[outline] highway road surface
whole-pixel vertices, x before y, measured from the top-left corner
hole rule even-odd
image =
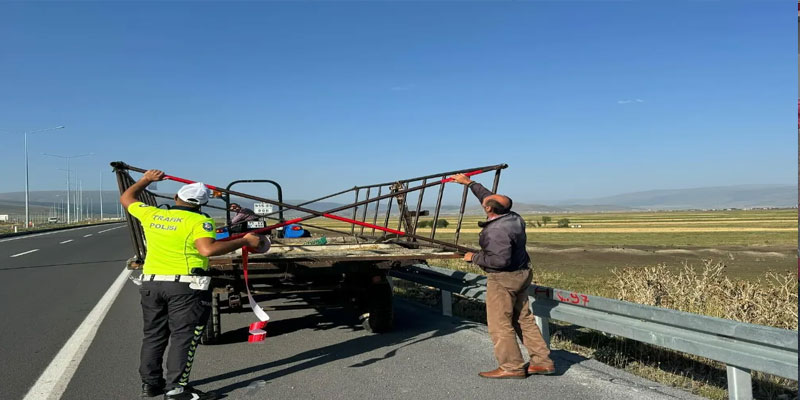
[[[476,373],[496,367],[485,325],[441,316],[433,310],[401,300],[396,300],[396,332],[377,336],[364,331],[352,316],[319,291],[280,295],[261,295],[258,300],[272,318],[267,327],[269,336],[264,343],[247,343],[247,325],[256,319],[251,313],[223,314],[223,343],[199,348],[192,374],[192,382],[204,391],[217,391],[232,399],[342,399],[365,398],[395,399],[492,398],[588,399],[699,399],[685,392],[654,383],[563,351],[553,352],[558,372],[552,376],[536,376],[523,380],[489,380],[478,377]],[[3,322],[0,326],[0,399],[139,399],[138,357],[141,334],[141,315],[137,287],[128,281],[123,262],[133,254],[127,229],[121,224],[79,228],[43,234],[0,239],[0,294]]]

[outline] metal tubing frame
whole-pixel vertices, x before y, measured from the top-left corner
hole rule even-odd
[[[501,169],[497,169],[495,173],[494,179],[493,181],[492,192],[496,194],[499,183]]]
[[[372,224],[375,225],[377,224],[377,218],[379,213],[380,201],[376,201],[378,202],[375,202],[375,211]],[[380,197],[381,193],[382,187],[378,186],[378,192],[377,196]],[[372,228],[372,230],[371,234],[374,235],[375,233],[375,228]]]
[[[361,221],[366,223],[367,211],[368,213],[369,204],[366,204],[364,208]],[[366,199],[369,199],[370,195],[370,189],[372,188],[367,188],[366,197]],[[362,224],[360,227],[360,235],[363,235],[364,231],[364,227]]]
[[[435,209],[435,213],[431,229],[430,239],[434,238],[436,231],[436,225],[437,225],[440,212],[441,204],[442,199],[444,190],[444,185],[441,185],[439,190],[436,204]]]
[[[425,189],[424,186],[421,190],[420,188],[419,195],[417,205],[415,213],[415,217],[413,227],[413,234],[416,235],[417,229],[417,227],[419,220],[421,210],[421,206],[424,194]],[[423,179],[422,183],[423,187],[427,182],[427,178]]]
[[[243,193],[220,188],[215,186],[206,184],[209,189],[214,190],[227,192],[228,195],[234,195],[260,201],[310,214],[306,216],[290,220],[254,231],[255,232],[264,232],[294,223],[321,216],[328,218],[340,220],[345,222],[361,224],[360,222],[334,215],[333,213],[372,202],[381,200],[421,189],[421,188],[444,184],[452,180],[449,178],[444,178],[439,181],[428,183],[428,184],[396,192],[348,205],[345,205],[321,212],[268,199]],[[383,229],[387,232],[412,237],[453,249],[462,252],[473,252],[477,250],[462,246],[429,238],[425,238],[406,232],[395,231],[388,229],[388,217],[385,225]],[[134,167],[121,162],[111,162],[112,167],[126,169],[142,173],[147,171],[145,169]],[[165,179],[186,183],[194,183],[194,181],[169,175],[165,175]],[[469,176],[480,174],[489,171],[481,169],[464,173]],[[495,168],[506,168],[508,164],[503,164]],[[241,235],[235,235],[226,239],[228,240],[239,237]],[[437,205],[437,211],[441,204],[441,198]],[[442,176],[437,174],[432,176]]]
[[[323,230],[335,233],[344,235],[348,235],[347,232],[334,229],[306,223],[303,225],[316,229]],[[145,192],[149,193],[155,197],[161,198],[169,200],[174,200],[167,196],[151,192],[145,189],[144,193]],[[207,204],[202,207],[217,209],[223,211],[230,210],[223,207]],[[258,216],[269,220],[281,222],[281,220],[277,218],[270,217],[266,216]],[[170,206],[162,202],[159,206],[165,205],[168,207]],[[366,239],[363,235],[359,238]],[[254,213],[250,215],[258,215]],[[276,212],[270,214],[275,214]]]
[[[353,215],[352,219],[355,220],[357,217],[358,206],[354,206],[353,209]],[[360,189],[356,189],[355,192],[355,200],[354,204],[359,202],[358,201]],[[351,225],[351,235],[355,235],[355,225]]]
[[[463,218],[467,199],[469,190],[469,186],[464,186],[463,191],[462,198],[460,206],[459,216],[455,233],[454,242],[457,246],[459,240],[460,234],[460,230],[462,226]]]

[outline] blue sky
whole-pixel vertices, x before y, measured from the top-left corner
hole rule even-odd
[[[94,152],[94,156],[73,160],[86,188],[98,188],[102,170],[106,189],[114,185],[108,162],[116,160],[218,185],[236,179],[269,178],[282,182],[288,199],[310,198],[355,185],[489,164],[508,163],[500,189],[518,201],[539,202],[610,195],[632,191],[757,183],[796,183],[797,163],[796,100],[798,95],[795,2],[523,2],[267,3],[0,3],[0,126],[2,145],[0,192],[24,190],[22,133],[13,133],[65,124],[66,129],[29,137],[31,190],[62,189],[64,161],[40,155],[44,152],[67,155]]]

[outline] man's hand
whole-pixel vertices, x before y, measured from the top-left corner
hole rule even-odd
[[[141,180],[145,180],[149,182],[154,182],[164,180],[165,173],[163,171],[159,170],[152,169],[145,172]]]
[[[120,197],[120,202],[126,210],[131,204],[138,201],[137,198],[141,192],[145,190],[150,183],[163,180],[165,175],[163,171],[157,170],[147,170],[141,178],[122,193]]]
[[[452,179],[456,182],[465,185],[467,185],[473,181],[463,173],[461,174],[456,174],[450,177]]]
[[[469,252],[465,253],[463,260],[467,262],[471,262],[474,256],[474,253],[472,252]]]
[[[262,245],[266,239],[263,235],[259,235],[251,233],[248,233],[243,237],[246,242],[248,247],[252,249],[256,249]]]

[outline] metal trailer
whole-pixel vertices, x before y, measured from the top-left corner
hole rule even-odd
[[[281,226],[293,221],[322,217],[351,222],[350,228],[343,230],[303,222],[303,227],[328,234],[325,245],[308,245],[309,238],[290,239],[273,237],[273,246],[267,254],[250,254],[248,261],[248,280],[253,293],[289,293],[294,291],[323,288],[337,291],[341,299],[356,312],[367,330],[378,333],[393,329],[392,288],[388,276],[390,269],[425,263],[430,259],[459,258],[463,252],[475,250],[458,244],[469,190],[463,188],[454,236],[450,242],[436,239],[437,222],[440,218],[445,179],[456,173],[474,174],[494,172],[492,191],[496,192],[501,172],[507,164],[496,165],[445,172],[396,181],[354,187],[296,205],[284,204],[281,186],[272,180],[234,181],[224,189],[216,187],[217,195],[225,201],[225,207],[205,206],[226,211],[226,220],[230,224],[229,207],[232,195],[273,204],[279,208],[272,213],[259,216],[262,220],[278,222],[274,226]],[[247,294],[240,250],[229,254],[210,258],[209,272],[213,277],[212,311],[202,343],[214,343],[223,331],[222,314],[244,311],[241,298]],[[128,215],[127,221],[136,253],[127,263],[128,269],[141,269],[146,253],[143,231],[138,221]],[[245,182],[262,182],[274,185],[278,192],[278,201],[231,190],[232,185]],[[128,171],[145,172],[122,162],[113,162],[121,194],[135,182]],[[355,199],[353,203],[322,212],[311,208],[328,199],[349,194]],[[139,200],[153,206],[169,207],[168,203],[159,204],[158,199],[172,200],[172,196],[166,196],[145,190]],[[422,210],[425,189],[439,185],[433,210]],[[430,233],[424,236],[418,235],[417,228],[420,217],[429,215],[434,214]],[[284,214],[299,212],[307,215],[287,221]],[[416,204],[407,204],[408,193],[416,193]],[[397,226],[389,226],[391,215],[398,219]]]

